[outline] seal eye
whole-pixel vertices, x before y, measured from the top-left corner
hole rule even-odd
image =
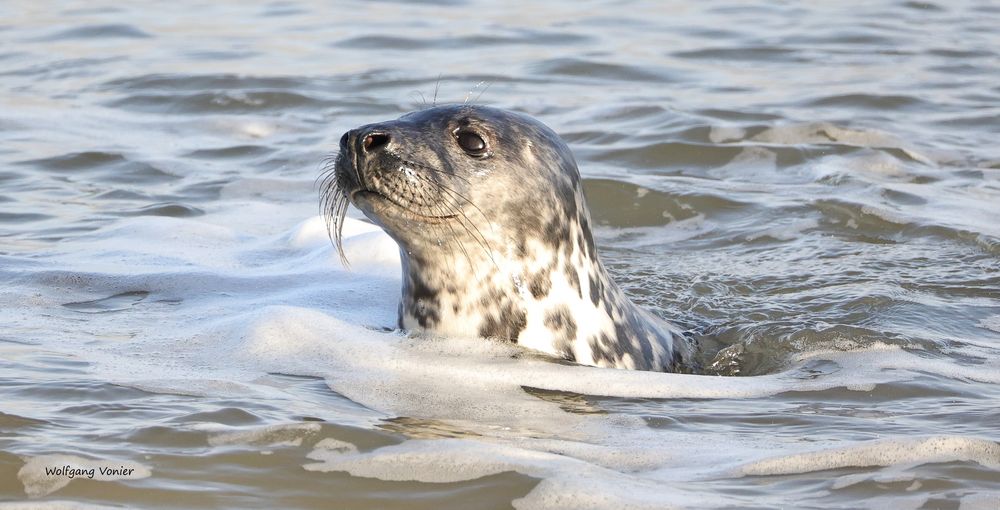
[[[486,154],[488,148],[486,142],[483,137],[476,133],[471,131],[460,131],[456,133],[456,139],[460,147],[469,154],[475,156],[482,156]]]

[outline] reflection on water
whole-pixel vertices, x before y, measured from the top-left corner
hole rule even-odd
[[[808,4],[651,2],[513,4],[480,2],[319,2],[289,0],[256,5],[233,3],[154,5],[66,2],[9,3],[0,10],[0,503],[126,505],[156,508],[465,508],[469,506],[506,508],[817,507],[1000,508],[1000,410],[1000,180],[997,6],[979,1]],[[345,233],[353,272],[342,271],[319,218],[315,178],[343,130],[432,104],[467,100],[523,111],[542,120],[567,139],[581,167],[605,264],[632,298],[701,339],[703,364],[714,377],[601,370],[557,363],[506,345],[464,340],[418,340],[393,332],[399,283],[397,248],[371,225],[351,220]],[[96,471],[94,478],[46,474],[57,467]]]

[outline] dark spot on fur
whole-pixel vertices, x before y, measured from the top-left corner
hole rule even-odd
[[[479,337],[493,338],[511,341],[516,343],[520,333],[526,327],[527,321],[526,312],[511,301],[508,297],[493,290],[493,294],[499,294],[499,298],[491,300],[484,298],[491,306],[484,311],[485,318],[479,328]]]
[[[500,323],[497,317],[493,315],[487,315],[480,327],[479,332],[479,336],[486,338],[498,338],[497,332],[501,330]]]
[[[593,363],[597,364],[600,359],[604,359],[602,355],[604,349],[599,345],[597,336],[594,336],[588,339],[588,344],[590,348]]]
[[[600,283],[596,275],[591,275],[590,280],[590,298],[594,306],[598,306],[600,298],[601,298],[602,290]]]
[[[569,228],[569,219],[561,215],[557,215],[549,219],[544,228],[542,241],[546,243],[553,249],[557,249],[561,243],[568,242],[570,237]]]
[[[404,280],[404,300],[403,305],[413,316],[421,327],[427,329],[435,327],[440,322],[439,301],[438,293],[421,280],[416,278],[409,277]]]
[[[544,320],[544,325],[549,329],[552,334],[554,342],[554,347],[559,356],[565,359],[575,362],[576,358],[573,348],[573,344],[576,339],[577,333],[577,325],[568,307],[563,305],[547,311]]]
[[[569,310],[566,306],[561,306],[547,312],[544,321],[546,327],[555,332],[559,332],[564,333],[563,337],[570,341],[576,338],[577,326]]]
[[[547,268],[536,273],[530,277],[529,288],[532,295],[535,299],[540,299],[548,295],[551,288],[551,270]]]
[[[578,274],[575,268],[567,261],[564,263],[563,270],[565,275],[570,286],[576,290],[581,300],[583,296]]]
[[[522,234],[517,237],[515,241],[516,249],[516,254],[520,257],[525,257],[527,254],[527,248],[526,244],[527,240],[525,235]]]
[[[527,320],[525,311],[521,309],[517,309],[510,312],[506,317],[506,322],[508,329],[508,333],[507,337],[512,341],[516,343],[519,335],[527,325]]]
[[[620,344],[603,332],[598,335],[590,338],[589,343],[595,363],[602,361],[608,364],[613,365],[620,361],[624,353],[621,349]]]
[[[627,323],[624,319],[615,323],[615,334],[617,337],[617,343],[621,348],[623,352],[628,352],[632,357],[638,369],[646,369],[650,368],[654,358],[650,342],[652,338],[647,337],[641,325],[635,323],[635,317],[631,314],[629,314]]]
[[[580,223],[581,228],[584,238],[584,248],[587,255],[592,262],[598,260],[597,256],[596,247],[588,221],[586,218],[581,218]]]

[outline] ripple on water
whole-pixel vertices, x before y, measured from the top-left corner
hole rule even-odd
[[[66,303],[61,305],[71,310],[82,313],[102,313],[117,312],[129,309],[147,298],[151,294],[147,291],[131,291],[129,292],[121,293],[96,300]]]
[[[13,384],[9,394],[13,397],[27,401],[58,403],[74,402],[79,403],[87,402],[92,403],[112,403],[130,400],[140,400],[149,396],[146,392],[109,383],[86,380],[71,380],[62,379],[49,382],[41,382],[34,384]],[[50,409],[57,417],[59,413],[57,409]],[[76,374],[83,374],[79,369]]]
[[[77,177],[82,176],[101,182],[127,184],[154,183],[163,183],[179,180],[179,176],[168,172],[150,163],[133,160],[121,153],[98,151],[84,151],[71,153],[40,159],[21,161],[16,164],[39,168],[64,175]]]
[[[275,148],[257,145],[240,145],[234,146],[209,149],[199,149],[185,154],[185,157],[201,159],[226,159],[251,158],[265,156],[276,152]]]
[[[225,90],[219,91],[184,94],[177,93],[167,94],[133,94],[126,97],[108,102],[108,106],[127,110],[168,114],[180,114],[203,115],[207,113],[246,113],[276,111],[295,109],[317,109],[331,106],[331,101],[301,92],[274,90],[264,91]]]
[[[569,45],[585,43],[591,39],[589,36],[570,33],[527,30],[518,30],[508,35],[497,34],[485,35],[471,35],[433,38],[370,35],[351,37],[335,42],[331,46],[341,48],[372,50],[410,51],[415,50],[465,48],[478,47],[492,47],[508,45]]]
[[[149,74],[106,81],[100,85],[100,89],[112,92],[137,91],[181,92],[200,91],[215,89],[295,89],[307,84],[307,79],[290,76],[262,76],[231,74]]]
[[[206,213],[201,209],[187,204],[179,203],[155,203],[150,205],[145,206],[134,209],[119,211],[111,214],[118,216],[161,216],[179,218],[184,218],[200,216]]]
[[[131,25],[125,24],[104,24],[102,25],[93,25],[77,27],[62,30],[36,40],[41,41],[86,40],[97,39],[143,39],[152,38],[153,36],[146,32]]]
[[[0,411],[0,434],[9,434],[15,432],[25,432],[22,429],[38,427],[46,424],[46,421],[24,417],[13,414],[8,414]]]
[[[729,47],[709,48],[674,52],[670,55],[678,58],[699,60],[720,61],[743,61],[754,62],[758,61],[771,63],[776,62],[787,62],[791,63],[809,61],[808,57],[800,54],[798,50],[782,46],[742,46],[738,47]]]
[[[584,179],[584,188],[595,224],[617,228],[638,228],[656,225],[664,225],[701,216],[709,217],[742,210],[750,205],[717,196],[694,193],[664,192],[625,182],[607,179]]]
[[[603,62],[580,58],[565,57],[550,59],[531,64],[530,67],[534,73],[538,73],[559,79],[568,77],[583,80],[609,80],[635,82],[652,82],[657,83],[674,82],[680,79],[677,71],[649,66],[638,66],[616,63]]]
[[[899,95],[860,93],[853,94],[842,94],[822,97],[805,101],[805,106],[816,108],[820,107],[841,109],[846,108],[862,109],[868,112],[884,110],[926,109],[928,105],[920,98],[908,95]]]
[[[15,225],[20,225],[47,220],[54,218],[55,216],[46,214],[34,213],[13,213],[0,211],[0,223],[5,223]],[[0,196],[0,204],[9,201]]]

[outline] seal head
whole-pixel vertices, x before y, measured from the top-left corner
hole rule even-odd
[[[566,144],[549,128],[525,115],[483,106],[449,105],[413,112],[393,121],[366,125],[343,134],[333,168],[322,185],[324,209],[339,250],[341,226],[348,202],[354,205],[399,243],[403,271],[399,328],[443,336],[487,337],[510,341],[567,360],[595,366],[664,371],[689,371],[692,367],[692,346],[674,327],[632,304],[607,273],[597,253],[577,165]]]

